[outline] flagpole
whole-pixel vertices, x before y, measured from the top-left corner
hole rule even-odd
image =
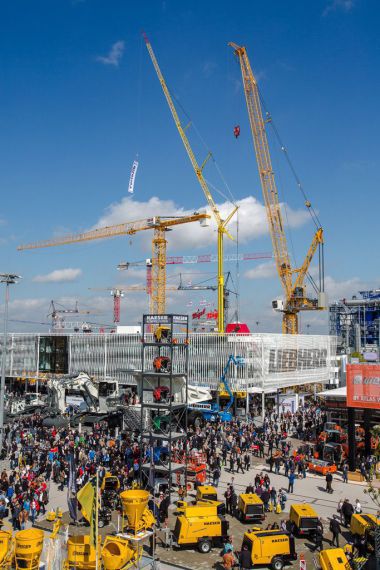
[[[98,570],[98,566],[99,562],[98,557],[98,531],[99,525],[98,527],[99,510],[98,512],[99,501],[98,496],[99,498],[99,469],[97,466],[96,475],[96,521],[95,538],[95,542],[96,542],[95,546],[96,560],[96,570]]]

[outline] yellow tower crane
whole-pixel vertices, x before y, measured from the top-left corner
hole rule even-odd
[[[192,215],[177,217],[163,217],[159,216],[96,229],[90,231],[77,234],[71,234],[50,240],[42,241],[18,246],[17,250],[26,250],[56,246],[114,237],[124,235],[133,235],[140,231],[149,230],[154,230],[154,237],[152,241],[152,288],[151,305],[150,309],[153,314],[164,314],[166,307],[166,254],[167,242],[165,233],[175,226],[182,224],[200,221],[201,225],[207,225],[206,220],[210,218],[209,214],[196,212]]]
[[[263,194],[277,269],[285,294],[285,302],[283,307],[279,301],[273,301],[272,305],[274,309],[283,312],[283,333],[298,334],[298,312],[304,310],[321,310],[326,308],[327,300],[323,290],[323,250],[320,256],[320,289],[317,300],[307,297],[304,281],[314,255],[318,247],[323,247],[323,229],[318,227],[304,262],[300,268],[292,269],[288,250],[286,237],[281,213],[281,209],[273,171],[265,127],[265,123],[262,112],[258,86],[252,71],[245,47],[241,47],[232,42],[228,44],[234,49],[239,59],[249,119]],[[311,208],[310,202],[306,201],[306,207]],[[295,281],[292,275],[296,275]]]
[[[224,332],[224,244],[223,242],[225,233],[231,239],[233,239],[227,229],[227,225],[238,209],[236,205],[224,221],[222,218],[219,211],[215,203],[203,174],[204,167],[211,155],[210,152],[200,167],[185,132],[186,128],[183,127],[180,120],[171,96],[148,38],[145,33],[142,33],[151,59],[162,88],[177,128],[198,180],[200,184],[217,225],[218,239],[218,312],[217,328],[219,333]]]

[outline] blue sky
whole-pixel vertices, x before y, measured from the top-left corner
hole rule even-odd
[[[115,270],[121,260],[139,260],[150,256],[150,235],[18,253],[16,245],[100,225],[142,218],[153,213],[171,215],[205,206],[205,201],[175,127],[139,31],[146,30],[170,89],[194,123],[188,134],[200,162],[210,147],[235,199],[242,201],[239,216],[240,252],[271,251],[238,65],[228,44],[229,40],[246,46],[262,92],[299,175],[325,229],[327,289],[332,299],[353,294],[360,288],[379,286],[378,190],[379,186],[378,149],[380,82],[379,4],[374,0],[349,0],[210,2],[69,0],[23,2],[16,0],[1,4],[0,43],[2,58],[0,69],[0,183],[2,191],[0,222],[1,271],[16,271],[24,278],[12,292],[11,314],[13,330],[34,330],[38,325],[14,322],[18,320],[45,322],[51,298],[71,307],[76,299],[97,313],[92,320],[107,323],[112,321],[112,300],[107,293],[88,289],[143,283],[144,269],[122,274]],[[280,317],[270,310],[270,301],[282,293],[270,261],[240,263],[240,318],[263,331],[280,331]],[[299,264],[312,240],[313,227],[304,211],[303,202],[277,146],[270,146],[281,200],[288,205],[291,240]],[[168,235],[168,254],[215,253],[215,233],[192,225]],[[122,301],[122,324],[137,322],[148,306],[145,293],[134,293]],[[206,298],[213,307],[216,295],[169,293],[169,309],[189,311]],[[185,276],[194,283],[215,276],[216,266],[181,266],[182,272],[209,272]],[[326,318],[321,313],[303,316],[303,328],[308,322],[313,332],[326,332]],[[228,193],[215,166],[210,163],[205,172],[207,179],[224,194]],[[127,198],[129,172],[138,153],[139,166],[133,200]],[[168,270],[171,283],[178,283],[178,268]],[[241,137],[235,141],[232,127],[241,126]],[[216,203],[225,204],[225,198],[215,191]],[[236,251],[236,243],[226,244],[227,251]]]

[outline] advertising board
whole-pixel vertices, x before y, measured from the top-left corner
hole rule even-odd
[[[380,409],[380,365],[370,364],[347,364],[346,370],[347,380],[347,406],[350,407]]]

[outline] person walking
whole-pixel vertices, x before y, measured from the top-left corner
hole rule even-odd
[[[276,509],[277,503],[277,492],[274,486],[270,489],[270,499],[272,503],[274,510]]]
[[[222,555],[223,563],[223,569],[227,570],[231,570],[234,566],[235,564],[235,558],[233,553],[231,549],[228,549],[227,552]]]
[[[241,471],[243,475],[244,473],[244,471],[242,462],[241,455],[238,455],[237,460],[237,468],[236,473],[240,472],[239,471],[239,468]]]
[[[343,466],[342,472],[343,480],[344,483],[348,483],[348,465],[345,463]]]
[[[295,474],[294,472],[290,472],[289,476],[288,477],[289,484],[288,487],[288,493],[292,493],[294,492],[294,488]]]
[[[239,566],[240,570],[249,569],[253,568],[252,567],[251,553],[249,552],[248,547],[245,543],[239,556]]]
[[[230,484],[228,484],[227,488],[224,494],[225,500],[226,510],[226,514],[232,514],[231,510],[231,499],[233,490]]]
[[[332,473],[328,472],[325,479],[326,481],[326,492],[331,494],[333,493],[332,484],[333,478]]]
[[[235,491],[233,491],[231,497],[231,512],[232,516],[235,516],[237,512],[238,498],[238,497]]]
[[[216,467],[213,472],[213,485],[216,487],[218,487],[221,474],[220,469],[217,467]]]
[[[289,473],[289,461],[290,460],[286,459],[285,458],[284,463],[285,477],[288,477]]]
[[[330,527],[329,527],[332,534],[331,546],[337,545],[336,546],[336,548],[339,548],[339,535],[341,532],[341,528],[337,519],[333,518],[330,521]]]
[[[314,551],[318,550],[319,549],[321,551],[323,547],[323,527],[322,529],[320,525],[318,525],[315,532],[315,546]]]
[[[349,502],[348,498],[346,498],[343,503],[342,508],[342,512],[344,519],[344,523],[347,528],[350,524],[352,515],[354,511],[353,505]]]
[[[234,474],[234,468],[235,462],[232,454],[231,453],[229,461],[230,469],[230,473]]]
[[[360,514],[362,513],[362,509],[361,504],[359,500],[360,499],[356,499],[355,503],[354,512],[356,514]]]
[[[340,519],[340,524],[344,524],[344,518],[342,510],[343,503],[343,499],[340,499],[337,508],[337,512],[339,513]]]

